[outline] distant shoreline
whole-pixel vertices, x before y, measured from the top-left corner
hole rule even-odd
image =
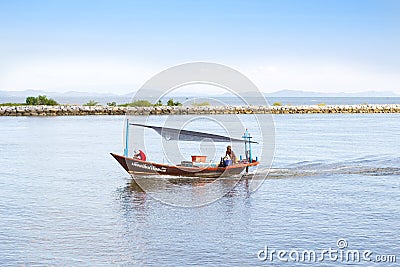
[[[68,105],[48,106],[0,106],[0,116],[73,116],[96,115],[176,115],[199,114],[324,114],[347,113],[400,113],[400,104],[372,104],[350,105],[323,105],[303,105],[293,106],[289,105],[273,106],[166,106],[144,107],[121,107],[99,106]]]
[[[320,97],[316,96],[310,97],[303,96],[299,97],[277,96],[271,96],[263,98],[257,97],[246,96],[246,102],[239,98],[235,97],[177,97],[164,97],[160,100],[165,104],[171,98],[176,102],[180,102],[184,105],[195,105],[204,102],[208,102],[211,106],[222,105],[229,105],[233,106],[240,105],[266,105],[266,100],[268,104],[272,104],[276,102],[280,102],[284,105],[313,105],[321,103],[325,103],[327,105],[350,105],[373,104],[400,104],[400,97],[350,97],[346,96],[338,97]],[[97,102],[100,105],[106,106],[109,103],[115,102],[117,106],[130,103],[134,100],[139,100],[131,97],[112,97],[106,96],[102,97],[70,96],[48,96],[48,98],[52,98],[62,105],[84,105],[91,101]],[[15,103],[26,103],[26,97],[5,97],[0,95],[0,103],[8,103],[12,105]],[[149,97],[143,100],[147,100],[152,104],[157,103],[158,99]]]

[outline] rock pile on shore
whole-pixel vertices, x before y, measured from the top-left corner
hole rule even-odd
[[[60,106],[0,106],[0,116],[67,116],[90,115],[123,115],[127,114],[134,115],[174,115],[197,114],[291,114],[326,113],[400,113],[400,104],[381,104],[379,105],[330,105],[322,106],[314,105],[292,106],[202,106],[198,107],[194,106],[167,106],[145,107],[120,107],[98,106],[58,105]]]

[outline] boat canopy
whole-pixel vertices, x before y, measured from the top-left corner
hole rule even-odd
[[[214,134],[200,132],[187,130],[183,130],[172,128],[156,126],[147,125],[134,123],[129,123],[129,125],[142,127],[149,128],[154,130],[163,137],[167,141],[171,140],[188,141],[201,141],[205,139],[210,139],[216,142],[244,142],[257,143],[259,142],[251,141],[245,139],[229,138],[231,137]]]

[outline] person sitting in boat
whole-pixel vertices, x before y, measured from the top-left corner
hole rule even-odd
[[[230,145],[228,146],[227,147],[227,148],[225,156],[226,157],[228,156],[231,161],[232,159],[232,164],[235,164],[236,162],[236,156],[232,149]]]
[[[141,150],[136,150],[135,149],[133,158],[138,159],[144,161],[146,161],[146,157],[145,153]]]

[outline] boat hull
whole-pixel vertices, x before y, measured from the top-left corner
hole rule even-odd
[[[133,175],[167,175],[171,176],[194,177],[215,178],[222,177],[226,177],[239,175],[247,168],[253,166],[257,166],[260,162],[245,163],[241,163],[229,166],[223,167],[195,167],[178,166],[168,165],[144,161],[138,159],[126,157],[117,154],[111,153],[111,154],[129,174]]]

